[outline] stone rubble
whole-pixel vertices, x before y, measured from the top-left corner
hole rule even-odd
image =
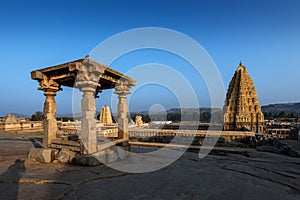
[[[300,157],[300,151],[297,150],[293,148],[286,144],[282,141],[277,138],[270,138],[270,139],[259,141],[256,147],[256,148],[258,151],[262,151],[276,153],[288,155],[294,157]]]

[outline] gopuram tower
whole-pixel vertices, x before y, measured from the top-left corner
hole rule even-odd
[[[261,110],[256,91],[254,84],[247,71],[245,66],[240,63],[236,70],[234,75],[231,81],[226,95],[226,99],[224,109],[224,131],[244,131],[263,132],[264,115]]]
[[[106,125],[110,125],[114,122],[112,122],[112,118],[110,110],[111,109],[107,106],[103,106],[100,113],[100,124]]]

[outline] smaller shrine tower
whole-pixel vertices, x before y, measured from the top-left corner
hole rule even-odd
[[[103,106],[100,113],[100,124],[106,125],[110,125],[113,124],[112,118],[110,110],[111,109],[107,106]]]
[[[142,116],[138,115],[136,115],[135,120],[136,126],[140,127],[143,126]]]

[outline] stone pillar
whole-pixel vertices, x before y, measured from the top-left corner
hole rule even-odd
[[[97,143],[96,122],[95,118],[96,110],[96,102],[94,96],[95,98],[95,92],[94,88],[90,87],[85,87],[81,88],[81,90],[83,92],[83,96],[81,102],[81,107],[83,114],[83,118],[81,122],[81,140],[84,146],[86,151],[83,153],[89,154],[97,152]]]
[[[121,139],[129,139],[128,132],[128,119],[127,115],[128,111],[128,106],[126,100],[126,95],[131,93],[129,91],[130,87],[127,82],[120,81],[120,84],[116,85],[114,93],[118,95],[119,100],[118,107],[118,138]]]
[[[75,83],[75,87],[79,88],[83,94],[81,102],[81,109],[83,113],[83,118],[81,122],[81,127],[80,138],[82,143],[82,147],[81,151],[85,154],[91,154],[97,152],[97,141],[96,124],[96,120],[95,116],[96,112],[96,103],[95,98],[101,86],[99,82],[101,76],[104,72],[105,66],[95,65],[87,60],[86,59],[79,67]]]
[[[60,90],[61,90],[60,85],[54,81],[43,75],[43,79],[39,81],[40,86],[39,90],[43,90],[44,92],[45,97],[46,97],[44,105],[44,118],[43,123],[44,131],[43,140],[43,144],[45,148],[48,147],[51,142],[56,139],[57,130],[56,111],[56,104],[55,100],[56,92]]]
[[[46,97],[46,99],[44,105],[44,120],[43,124],[44,128],[44,134],[43,141],[44,147],[48,147],[48,146],[52,141],[56,139],[57,130],[56,111],[56,104],[55,100],[56,92],[45,91],[44,94]]]
[[[121,139],[129,139],[128,132],[128,120],[127,116],[128,110],[128,106],[126,100],[126,95],[120,94],[118,96],[119,100],[118,107],[118,129],[119,135],[117,136]]]

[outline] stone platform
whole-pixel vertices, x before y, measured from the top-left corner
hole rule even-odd
[[[128,150],[131,149],[127,139],[118,139],[110,141],[99,141],[97,147],[98,152],[91,154],[83,154],[81,151],[81,144],[79,140],[76,141],[59,138],[59,139],[54,140],[49,144],[49,148],[38,148],[34,147],[30,149],[28,155],[27,160],[34,162],[47,163],[53,162],[58,163],[56,162],[85,165],[91,166],[92,165],[99,165],[103,163],[109,163],[124,159],[128,154]]]
[[[203,159],[199,159],[196,153],[187,152],[172,164],[160,170],[142,174],[133,174],[117,171],[104,165],[87,167],[76,165],[67,165],[60,163],[37,163],[25,161],[30,148],[41,144],[41,136],[9,133],[0,132],[0,185],[1,199],[60,199],[64,200],[79,199],[234,199],[292,199],[300,199],[300,159],[282,155],[257,151],[245,148],[249,157],[236,153],[226,152],[207,156]],[[146,163],[133,163],[134,159],[126,159],[126,162],[141,166]],[[133,152],[146,152],[148,149],[133,148]],[[298,143],[293,146],[300,147]]]

